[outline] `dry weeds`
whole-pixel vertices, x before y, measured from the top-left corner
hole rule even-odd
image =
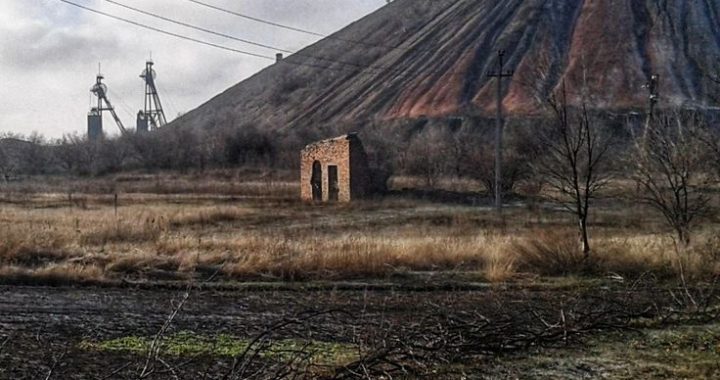
[[[505,223],[498,223],[492,211],[476,207],[440,205],[404,199],[361,202],[353,205],[314,206],[288,200],[243,198],[234,196],[198,195],[120,194],[117,209],[111,195],[75,195],[74,200],[83,199],[82,205],[69,201],[66,194],[42,194],[19,196],[6,193],[0,206],[0,277],[7,281],[28,282],[31,277],[51,283],[62,282],[62,276],[71,282],[135,279],[178,279],[215,274],[227,280],[275,279],[288,280],[377,278],[417,271],[444,271],[473,272],[492,282],[504,282],[526,274],[549,276],[579,275],[636,277],[648,272],[660,277],[673,276],[682,269],[690,279],[720,274],[720,239],[710,225],[691,250],[679,253],[668,234],[657,228],[653,221],[643,224],[624,215],[624,211],[603,210],[602,222],[594,229],[592,258],[589,263],[582,260],[570,221],[559,213],[518,208],[508,212]]]

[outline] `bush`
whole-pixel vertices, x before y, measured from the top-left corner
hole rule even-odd
[[[580,273],[586,270],[588,263],[583,258],[576,234],[568,231],[556,231],[540,230],[535,232],[533,237],[514,244],[514,248],[517,260],[517,266],[520,271],[530,272],[538,275],[555,276]]]

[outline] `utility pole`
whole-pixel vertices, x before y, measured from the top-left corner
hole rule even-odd
[[[647,88],[649,93],[648,98],[648,113],[644,130],[643,137],[646,137],[652,121],[654,119],[656,106],[659,100],[659,75],[655,74],[652,74],[649,82],[643,87]]]
[[[496,119],[495,142],[495,179],[494,183],[495,189],[495,206],[498,212],[502,212],[502,170],[503,148],[503,131],[504,125],[502,105],[503,98],[502,95],[502,82],[503,78],[511,78],[515,73],[511,70],[504,71],[504,62],[505,50],[498,50],[498,71],[488,73],[488,77],[493,78],[497,78],[497,92]]]

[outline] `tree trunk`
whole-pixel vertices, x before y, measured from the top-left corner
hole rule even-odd
[[[589,258],[591,251],[589,240],[588,231],[587,221],[587,217],[581,217],[579,220],[581,237],[582,251],[583,257],[586,261]]]
[[[678,236],[679,247],[684,251],[685,250],[690,246],[691,240],[689,228],[684,226],[678,226],[680,227],[676,228]]]

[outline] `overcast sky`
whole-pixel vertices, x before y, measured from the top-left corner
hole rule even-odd
[[[0,0],[0,131],[27,134],[36,131],[54,139],[66,133],[86,133],[86,116],[90,106],[90,90],[101,62],[110,98],[126,127],[134,127],[136,114],[143,104],[143,83],[139,76],[150,53],[155,63],[159,90],[167,116],[172,119],[179,113],[189,111],[225,89],[250,76],[272,62],[181,40],[88,12],[54,0]],[[329,34],[381,7],[386,0],[201,0],[206,3],[281,23]],[[187,0],[114,0],[121,3],[226,34],[294,51],[314,42],[319,38],[258,23],[202,7]],[[121,17],[198,39],[273,57],[276,51],[252,46],[196,31],[129,11],[102,0],[70,0],[77,3]],[[105,131],[111,134],[116,134],[118,129],[105,118]]]

